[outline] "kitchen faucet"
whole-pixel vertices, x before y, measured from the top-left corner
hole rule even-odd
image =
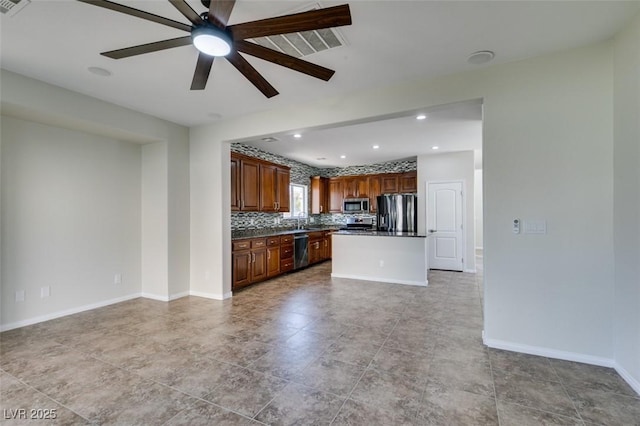
[[[297,220],[297,228],[298,230],[302,229],[301,224],[301,219],[303,219],[302,217],[298,217]]]

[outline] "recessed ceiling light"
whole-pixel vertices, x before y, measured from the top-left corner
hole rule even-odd
[[[423,120],[427,118],[426,115],[422,114],[418,115],[416,117],[417,120]]]
[[[261,139],[261,141],[266,142],[274,142],[278,141],[278,139],[274,137],[265,137]]]
[[[345,159],[346,157],[346,155],[341,155],[340,157],[341,159]]]
[[[321,161],[323,160],[326,160],[326,157],[319,157],[315,159]]]
[[[495,53],[486,49],[485,51],[478,51],[473,53],[467,58],[467,62],[471,64],[479,65],[480,64],[484,64],[489,62],[495,57]]]
[[[372,149],[373,148],[375,150],[379,149],[380,148],[379,145],[373,145]]]
[[[302,135],[298,133],[297,133],[293,135],[293,137],[298,139],[302,137]]]
[[[88,68],[88,71],[95,75],[106,77],[110,76],[112,75],[111,71],[108,70],[103,68],[93,66]]]
[[[432,148],[430,149],[434,150],[438,150],[439,148],[439,146],[432,146]]]

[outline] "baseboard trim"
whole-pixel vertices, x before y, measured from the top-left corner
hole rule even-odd
[[[618,363],[614,361],[614,365],[613,367],[638,395],[640,396],[640,381],[635,379],[629,372]]]
[[[141,297],[141,293],[136,293],[134,294],[81,306],[36,317],[7,324],[0,325],[0,331],[6,331],[31,325],[39,323],[86,311],[99,308],[110,305]]]
[[[546,357],[550,358],[577,362],[594,365],[614,368],[615,364],[614,359],[593,356],[572,352],[562,351],[546,348],[514,343],[492,339],[488,339],[483,336],[483,341],[485,345],[491,348],[500,349],[516,352]]]
[[[401,280],[385,278],[373,277],[354,275],[344,274],[340,274],[332,273],[331,276],[333,278],[342,278],[360,280],[369,281],[390,283],[407,285],[420,286],[424,287],[428,285],[428,280],[421,281]]]
[[[141,297],[154,300],[165,302],[167,302],[169,301],[169,297],[168,296],[158,295],[150,293],[147,293],[143,292],[142,294],[141,292]]]
[[[190,294],[189,290],[184,292],[176,293],[169,296],[169,301],[171,301],[185,297],[189,296]]]
[[[189,295],[200,297],[217,300],[224,300],[232,297],[232,292],[228,292],[223,294],[202,292],[191,290],[190,292],[189,290]]]

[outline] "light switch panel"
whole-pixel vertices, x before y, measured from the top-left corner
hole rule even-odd
[[[520,232],[520,220],[516,218],[516,219],[513,220],[513,225],[512,232],[515,234],[519,234]]]

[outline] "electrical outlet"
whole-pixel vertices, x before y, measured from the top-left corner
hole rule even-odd
[[[114,276],[114,284],[121,284],[122,282],[122,274],[120,273],[116,273]]]
[[[19,290],[15,292],[15,301],[18,302],[24,302],[25,300],[25,291],[23,290]]]
[[[51,289],[50,286],[44,286],[46,287],[41,287],[41,298],[45,298],[50,297],[50,293]]]

